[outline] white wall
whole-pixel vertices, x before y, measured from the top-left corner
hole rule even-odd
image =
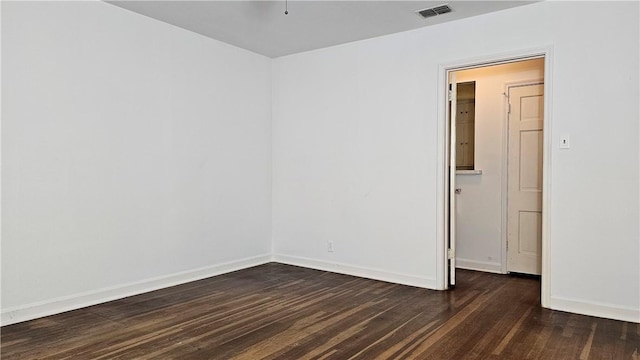
[[[2,2],[2,320],[5,324],[268,261],[271,243],[271,70],[269,59],[101,2]]]
[[[436,140],[431,125],[423,119],[429,108],[424,96],[435,96],[435,83],[425,89],[424,71],[407,71],[421,67],[417,48],[396,40],[397,35],[278,59],[274,60],[273,149],[273,245],[275,260],[427,287],[435,287],[436,238],[429,239],[436,225],[434,172],[436,168]],[[335,252],[327,252],[327,241],[334,242]]]
[[[545,2],[402,33],[276,59],[274,63],[273,142],[273,251],[276,260],[420,285],[434,288],[436,275],[437,188],[438,66],[477,57],[495,56],[522,49],[553,46],[552,65],[551,126],[548,130],[552,136],[550,206],[550,304],[553,308],[640,322],[639,177],[638,85],[639,73],[639,10],[636,2]],[[572,150],[558,150],[559,134],[571,135]],[[335,253],[327,252],[327,241],[335,241]]]
[[[463,190],[457,196],[456,213],[457,266],[469,269],[497,272],[501,272],[503,263],[503,239],[506,225],[503,221],[503,185],[506,178],[504,166],[506,159],[506,111],[505,84],[544,79],[544,58],[514,63],[460,71],[456,72],[458,82],[476,81],[475,120],[475,169],[482,170],[482,175],[456,175],[456,187]]]

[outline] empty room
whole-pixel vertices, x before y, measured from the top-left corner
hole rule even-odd
[[[9,359],[640,359],[640,3],[634,1],[19,1],[1,1],[1,123],[0,358]]]

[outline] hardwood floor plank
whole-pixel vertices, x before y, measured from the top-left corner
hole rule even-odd
[[[584,346],[580,355],[580,360],[587,360],[589,357],[589,353],[591,352],[591,348],[593,340],[597,326],[597,323],[593,322],[591,329],[591,332]]]

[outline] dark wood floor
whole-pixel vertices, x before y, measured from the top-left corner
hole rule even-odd
[[[541,309],[539,305],[539,282],[535,279],[460,270],[457,289],[439,292],[273,263],[199,281],[82,309],[1,328],[1,359],[114,359],[464,359],[640,359],[640,325]]]

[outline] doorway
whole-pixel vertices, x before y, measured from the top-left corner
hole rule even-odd
[[[441,275],[446,279],[445,288],[455,284],[455,267],[500,273],[515,272],[538,274],[542,276],[543,307],[546,302],[548,291],[548,272],[545,268],[548,237],[548,213],[545,209],[549,190],[544,185],[548,180],[549,135],[545,130],[550,120],[548,100],[544,90],[549,87],[550,61],[551,51],[543,50],[538,53],[510,58],[467,63],[463,62],[441,67],[442,77],[447,86],[442,90],[445,105],[440,113],[444,123],[440,132],[443,146],[443,194],[442,198],[444,251]],[[468,76],[475,71],[475,76],[481,71],[494,71],[493,95],[499,90],[501,105],[479,103],[486,100],[487,83]],[[462,96],[462,108],[452,104],[447,94],[454,84],[459,84],[466,88],[466,92],[474,88],[477,94],[476,103],[470,102],[468,94]],[[482,212],[485,217],[475,220],[486,224],[484,229],[471,231],[464,224],[464,215],[459,211],[469,206],[477,212]],[[542,70],[537,74],[525,71],[520,77],[494,76],[501,66],[514,68],[531,66],[535,61]],[[501,112],[498,121],[503,123],[493,129],[485,128],[488,116],[495,118],[495,111]],[[456,246],[456,238],[468,236],[472,232],[475,240],[471,245]],[[463,120],[456,123],[464,128],[451,126],[449,113],[462,112]],[[476,246],[484,251],[479,258],[471,259],[464,253]],[[490,182],[499,196],[492,195],[481,189]],[[500,158],[491,164],[487,160],[487,151]],[[486,253],[487,247],[482,243],[488,239],[492,242],[492,252]],[[520,210],[509,209],[508,205],[520,204]],[[464,153],[464,159],[451,158],[460,152]],[[488,142],[492,143],[492,150],[483,149]],[[520,179],[518,183],[509,184],[508,179]],[[495,85],[496,79],[502,81],[498,89]],[[475,142],[475,149],[464,148]],[[456,135],[465,137],[456,143]],[[482,196],[471,197],[474,191]],[[494,233],[486,230],[493,227]],[[458,95],[453,92],[454,101]],[[491,216],[494,221],[486,221]],[[476,125],[472,125],[475,116]],[[486,211],[489,206],[493,211]],[[523,259],[524,254],[530,257]]]

